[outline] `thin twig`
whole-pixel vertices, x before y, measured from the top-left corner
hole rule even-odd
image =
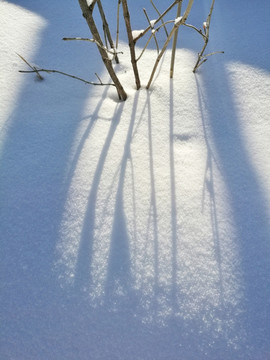
[[[97,2],[99,10],[103,25],[104,34],[105,42],[108,49],[107,40],[108,39],[111,49],[113,49],[114,55],[115,60],[118,65],[119,61],[115,47],[112,38],[107,20],[105,15],[101,1],[102,0],[97,0]]]
[[[132,30],[130,20],[130,16],[128,7],[127,0],[121,0],[122,4],[123,14],[125,22],[127,33],[129,44],[131,60],[132,65],[135,79],[136,85],[137,90],[141,87],[139,73],[136,60],[135,47],[135,42],[132,35]]]
[[[101,79],[97,73],[95,73],[95,74],[98,79],[100,83],[101,85],[102,83]]]
[[[211,53],[210,53],[202,56],[199,63],[198,64],[196,68],[196,70],[205,62],[208,60],[208,57],[216,54],[224,54],[224,51],[216,51]]]
[[[176,19],[174,26],[171,31],[165,43],[164,44],[162,49],[160,53],[157,58],[151,74],[150,78],[146,87],[148,90],[152,82],[155,72],[162,57],[171,39],[175,32],[179,27],[181,25],[186,21],[191,10],[194,0],[189,0],[189,2],[185,11],[184,15],[178,19]]]
[[[155,33],[159,31],[160,29],[160,28],[164,27],[168,24],[170,23],[174,23],[176,21],[172,20],[169,20],[165,22],[161,22],[163,23],[152,31],[150,36],[145,45],[139,56],[137,57],[137,61],[139,61],[149,44],[151,40]]]
[[[116,49],[118,48],[119,38],[119,31],[120,23],[119,16],[120,8],[121,0],[118,0],[117,13],[117,23],[116,38]]]
[[[122,54],[124,52],[115,52],[117,51],[113,50],[114,51],[108,50],[108,48],[104,46],[99,43],[94,39],[86,38],[77,37],[71,38],[63,37],[62,40],[67,41],[71,41],[75,40],[80,41],[86,41],[94,43],[99,47],[103,49],[107,52],[115,57],[116,55],[120,53]]]
[[[24,57],[17,53],[16,54],[32,69],[32,72],[35,72],[37,76],[40,79],[38,80],[43,80],[43,77],[39,74],[39,70],[34,66],[33,66],[27,62],[27,61]]]
[[[160,15],[158,19],[156,19],[153,25],[153,26],[163,19],[164,16],[177,4],[179,0],[174,1],[161,15]],[[151,28],[151,26],[148,26],[145,30],[140,33],[134,40],[135,44],[137,41],[137,40],[144,36]]]
[[[93,11],[96,0],[93,1],[89,6],[86,0],[78,0],[80,6],[82,11],[83,16],[85,19],[91,32],[94,39],[99,44],[98,49],[103,62],[112,80],[116,87],[118,94],[120,100],[127,100],[127,95],[121,83],[116,74],[112,65],[112,61],[107,56],[108,52],[104,48],[104,46],[98,30],[95,22],[93,16]]]
[[[157,58],[153,69],[151,74],[150,78],[146,87],[146,89],[150,89],[149,88],[151,84],[156,70],[159,63],[169,43],[177,28],[180,26],[181,20],[177,23],[176,22],[168,37],[162,49]]]
[[[140,54],[137,58],[136,61],[138,62],[142,56],[149,44],[153,36],[153,33],[151,33],[151,34],[145,45]]]
[[[160,18],[161,14],[153,2],[153,0],[150,0],[151,3],[153,7],[159,16]],[[167,38],[169,34],[167,30],[166,26],[164,26],[164,30],[166,34]],[[161,21],[164,25],[164,22],[163,18],[161,18]]]
[[[159,47],[155,33],[155,31],[153,29],[154,29],[152,25],[148,15],[145,8],[143,8],[144,13],[148,22],[152,29],[152,32],[156,45],[157,49],[157,53],[159,53]]]
[[[115,86],[115,84],[111,83],[103,83],[100,78],[96,73],[96,75],[100,82],[98,83],[92,82],[70,74],[58,70],[50,69],[36,69],[34,70],[19,70],[20,73],[30,73],[45,72],[50,74],[51,73],[56,73],[72,78],[83,82],[87,84],[94,85],[100,85],[105,86],[109,85],[111,86]]]
[[[216,51],[212,52],[208,54],[204,55],[204,58],[217,54],[224,54],[224,51]]]
[[[203,34],[202,30],[197,28],[194,26],[190,24],[185,23],[182,25],[193,29],[199,33],[203,38],[205,41],[206,36],[207,35]]]
[[[198,58],[196,63],[193,69],[194,74],[200,65],[201,66],[207,59],[205,59],[204,54],[206,48],[209,40],[209,38],[210,24],[214,6],[215,0],[212,0],[212,2],[208,16],[206,21],[204,25],[206,34],[205,35],[204,41],[204,45],[200,53],[198,54]]]

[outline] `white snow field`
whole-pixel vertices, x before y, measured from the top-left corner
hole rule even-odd
[[[22,74],[17,70],[29,70],[17,53],[36,66],[63,71],[96,82],[95,71],[105,83],[109,78],[100,60],[95,44],[84,42],[62,41],[63,37],[91,37],[77,1],[1,0],[0,5],[0,229],[1,245],[0,358],[4,360],[87,360],[91,359],[166,360],[270,360],[270,47],[270,1],[216,1],[211,25],[208,51],[224,50],[224,54],[212,55],[194,75],[192,70],[202,45],[201,37],[190,28],[180,28],[174,80],[169,80],[170,48],[166,53],[150,90],[145,89],[157,53],[153,41],[138,64],[143,87],[136,92],[123,20],[121,19],[120,64],[115,67],[128,94],[127,102],[119,102],[113,86],[93,86],[56,74],[43,74],[45,80],[39,81],[34,74]],[[148,0],[128,1],[134,31],[147,25],[141,8],[146,7],[151,19],[156,15]],[[211,0],[196,0],[188,22],[201,27],[208,14]],[[117,1],[103,1],[105,11],[115,37]],[[156,7],[163,11],[173,1],[155,0]],[[161,42],[165,40],[164,30],[158,33]]]

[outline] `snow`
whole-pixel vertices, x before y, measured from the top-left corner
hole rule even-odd
[[[114,88],[106,86],[95,87],[55,74],[44,74],[45,79],[39,82],[34,76],[17,72],[26,67],[16,53],[38,66],[56,69],[95,81],[95,71],[105,83],[109,78],[100,61],[94,44],[61,41],[64,36],[90,36],[78,4],[59,0],[52,11],[51,2],[21,1],[0,1],[1,36],[0,157],[1,298],[0,303],[1,324],[0,359],[140,359],[227,360],[236,359],[265,360],[270,359],[270,283],[269,246],[270,230],[270,108],[269,23],[267,17],[270,6],[267,2],[260,7],[242,0],[232,3],[216,2],[212,21],[208,51],[224,50],[226,54],[210,56],[195,76],[192,70],[202,43],[200,37],[187,28],[180,29],[174,79],[169,79],[170,53],[168,49],[150,91],[145,89],[156,55],[155,47],[148,49],[138,63],[143,87],[136,92],[129,57],[127,39],[122,35],[119,46],[121,64],[115,68],[128,94],[127,102],[119,102]],[[188,23],[201,24],[208,14],[209,6],[205,1],[197,1]],[[131,19],[137,25],[132,15],[142,8],[139,1],[130,5]],[[245,18],[254,17],[257,29],[247,27]],[[105,8],[109,14],[115,14],[115,3]],[[155,1],[158,8],[163,10],[162,1]],[[159,38],[166,35],[159,31]]]
[[[139,36],[144,32],[144,29],[140,29],[142,30],[132,30],[132,38],[135,39]]]
[[[177,25],[181,22],[182,18],[182,16],[178,17],[177,17],[174,22],[175,24],[176,25]]]
[[[150,26],[153,28],[156,22],[156,19],[152,19],[154,20],[150,20]]]

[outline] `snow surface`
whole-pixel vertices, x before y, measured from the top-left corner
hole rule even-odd
[[[142,30],[132,30],[132,38],[135,39],[139,36],[144,32],[144,29],[140,29]]]
[[[104,82],[108,80],[94,44],[60,41],[65,36],[90,36],[76,1],[0,1],[1,91],[0,117],[1,301],[0,306],[1,322],[0,359],[103,359],[270,360],[270,268],[269,264],[270,216],[270,101],[269,2],[262,1],[259,9],[255,2],[216,2],[210,33],[209,51],[224,50],[226,54],[211,56],[195,75],[191,72],[202,44],[200,36],[190,29],[180,29],[174,80],[169,80],[170,48],[166,54],[151,90],[145,89],[156,54],[154,42],[139,63],[143,86],[139,92],[135,90],[125,32],[122,28],[120,64],[115,68],[130,97],[120,104],[113,87],[93,87],[56,74],[45,74],[45,81],[37,81],[34,75],[20,74],[18,70],[27,68],[15,53],[22,54],[31,64],[63,71],[94,81],[96,71]],[[188,22],[200,26],[208,15],[210,1],[200,0],[194,6]],[[134,17],[146,3],[141,0],[129,3],[134,26],[143,27],[144,16]],[[116,5],[111,3],[106,9],[113,23]],[[256,26],[247,27],[246,19],[251,18]],[[154,2],[162,10],[164,5],[162,0]],[[151,18],[156,16],[149,5],[148,13]]]

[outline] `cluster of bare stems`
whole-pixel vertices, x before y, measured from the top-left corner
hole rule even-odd
[[[63,38],[63,40],[78,40],[89,41],[96,44],[102,60],[110,76],[112,81],[111,85],[115,86],[120,100],[127,100],[127,95],[115,71],[113,62],[119,63],[118,53],[120,10],[122,9],[129,45],[131,62],[135,80],[137,90],[141,87],[140,77],[137,64],[144,53],[151,40],[154,39],[157,49],[157,56],[148,82],[146,88],[149,89],[160,61],[162,58],[169,44],[172,39],[172,49],[170,71],[170,76],[172,79],[174,72],[174,67],[179,26],[184,26],[188,27],[196,31],[203,38],[203,47],[198,56],[197,61],[193,69],[195,73],[199,66],[207,60],[208,56],[219,52],[216,52],[205,55],[205,50],[208,44],[209,36],[210,23],[213,11],[215,0],[212,1],[208,16],[206,20],[203,24],[203,30],[187,23],[187,20],[192,8],[194,0],[188,0],[185,10],[182,16],[182,6],[183,0],[174,0],[169,7],[162,12],[159,11],[152,0],[149,0],[157,14],[157,19],[151,21],[145,9],[143,9],[148,25],[146,28],[138,33],[133,31],[131,26],[130,15],[127,0],[118,0],[117,13],[117,31],[115,45],[112,37],[101,0],[92,0],[89,4],[89,0],[78,0],[83,16],[85,19],[92,35],[92,39],[76,37],[74,38]],[[20,72],[35,72],[40,79],[43,79],[39,72],[56,73],[68,76],[92,85],[105,85],[97,75],[99,83],[87,81],[73,75],[67,74],[57,70],[39,69],[30,65],[23,57],[19,55],[32,70]],[[148,38],[140,54],[136,58],[136,52],[135,50],[136,42],[148,34]],[[156,35],[162,27],[166,34],[166,40],[160,49]],[[95,20],[94,11],[97,7],[98,16],[101,17],[103,35],[99,30]],[[165,17],[171,12],[173,8],[177,8],[173,20],[165,20]],[[170,32],[166,29],[170,26]]]

